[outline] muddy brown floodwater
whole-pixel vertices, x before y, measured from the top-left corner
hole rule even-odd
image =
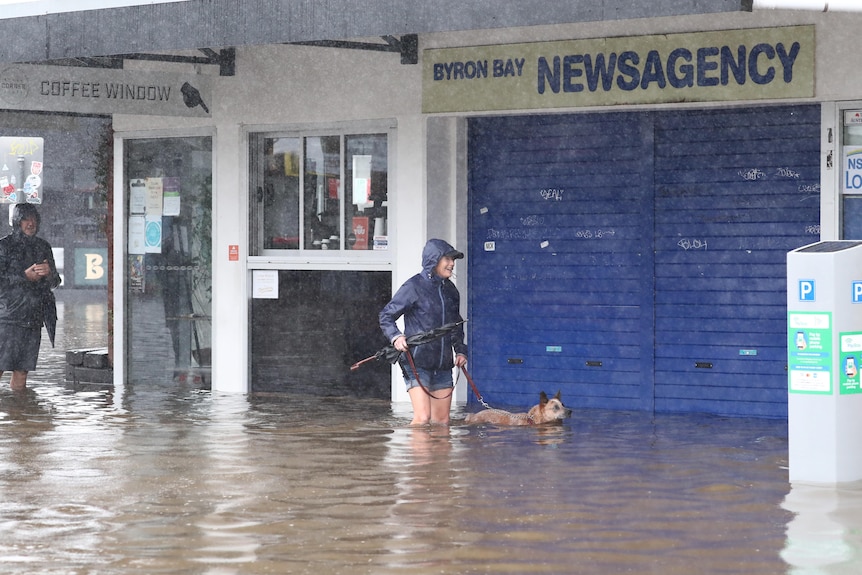
[[[123,388],[66,384],[62,349],[104,344],[106,313],[99,299],[80,295],[61,301],[61,322],[56,351],[45,350],[27,393],[11,393],[6,379],[0,387],[0,572],[7,574],[306,574],[576,573],[591,574],[851,574],[862,569],[862,496],[858,487],[822,488],[788,485],[786,421],[579,410],[561,427],[465,427],[459,410],[450,429],[409,428],[404,408],[384,401],[275,395],[223,395],[171,382]]]

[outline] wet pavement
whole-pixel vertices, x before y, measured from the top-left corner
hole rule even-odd
[[[12,574],[203,574],[310,573],[375,574],[505,573],[854,574],[862,570],[862,488],[822,488],[788,485],[786,423],[781,421],[580,410],[562,426],[506,428],[464,426],[456,423],[447,429],[409,428],[409,412],[386,401],[296,396],[290,394],[222,395],[170,380],[123,387],[71,385],[63,381],[64,348],[106,345],[104,304],[76,294],[62,301],[57,351],[45,350],[26,394],[10,392],[6,376],[0,387],[0,572]]]

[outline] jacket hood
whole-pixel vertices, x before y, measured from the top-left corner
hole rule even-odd
[[[36,207],[31,204],[24,203],[22,204],[16,204],[13,210],[12,223],[13,228],[20,228],[20,224],[23,219],[34,218],[38,227],[41,223],[41,217]]]
[[[427,241],[422,253],[422,271],[423,277],[430,279],[434,279],[434,270],[442,257],[447,255],[455,259],[460,259],[464,257],[463,253],[457,250],[450,244],[443,240],[434,238]]]

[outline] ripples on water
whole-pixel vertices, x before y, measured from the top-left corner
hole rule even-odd
[[[410,574],[469,573],[635,573],[846,574],[859,572],[862,517],[859,491],[788,487],[785,422],[580,410],[563,426],[506,428],[453,426],[449,429],[405,428],[410,416],[386,402],[282,395],[232,396],[169,384],[119,390],[67,386],[48,357],[26,394],[12,394],[6,380],[0,388],[0,572],[12,574],[192,574],[221,575],[271,573]]]

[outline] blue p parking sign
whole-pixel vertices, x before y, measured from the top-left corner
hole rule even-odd
[[[812,279],[799,280],[798,287],[798,295],[800,301],[809,302],[815,301],[815,281]]]
[[[852,281],[852,293],[851,300],[854,304],[858,303],[862,303],[862,281]]]

